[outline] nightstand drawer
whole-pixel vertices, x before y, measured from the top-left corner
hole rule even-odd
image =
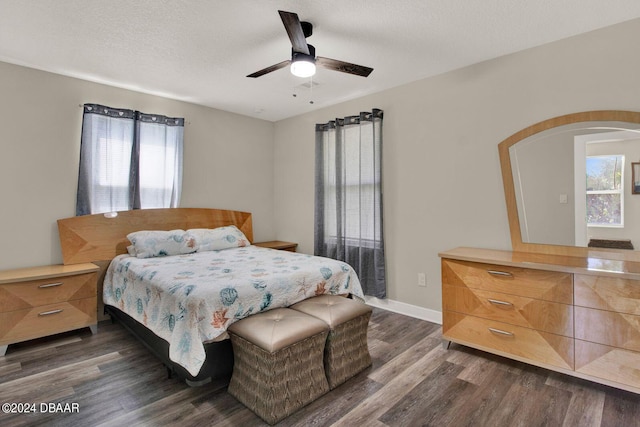
[[[485,291],[458,286],[443,285],[443,310],[453,311],[474,316],[538,330],[569,337],[573,337],[573,307],[569,305],[507,294]]]
[[[636,280],[608,277],[585,275],[576,274],[574,279],[575,283],[575,305],[631,314],[640,315],[640,281]]]
[[[76,275],[9,283],[0,285],[0,312],[6,312],[31,308],[64,301],[95,297],[97,296],[96,281],[96,273],[85,273]]]
[[[471,262],[442,259],[442,278],[443,284],[468,287],[469,288],[515,295],[567,304],[573,304],[573,279],[571,273],[556,272]]]
[[[93,325],[97,324],[97,296],[93,297],[58,303],[32,308],[0,313],[0,345],[18,342]]]
[[[443,316],[443,338],[484,350],[491,350],[525,359],[531,360],[566,369],[573,369],[574,339],[531,329],[452,312],[444,311]]]

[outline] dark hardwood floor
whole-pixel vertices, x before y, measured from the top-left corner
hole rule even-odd
[[[445,351],[440,343],[441,326],[375,308],[370,324],[369,343],[373,366],[278,424],[286,426],[640,426],[640,396],[527,365],[456,345]],[[69,413],[0,414],[0,426],[145,426],[168,425],[191,426],[261,426],[266,424],[227,393],[224,384],[211,384],[193,388],[175,379],[167,379],[165,368],[118,324],[102,322],[97,335],[92,336],[88,329],[10,346],[5,357],[0,357],[0,403],[35,403],[39,411],[42,404],[54,403],[69,404],[77,404],[77,411]]]

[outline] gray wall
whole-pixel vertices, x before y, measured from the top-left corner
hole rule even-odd
[[[182,207],[212,207],[253,212],[255,240],[269,240],[275,237],[273,222],[273,123],[191,104],[106,86],[4,63],[0,63],[0,173],[0,234],[6,244],[0,245],[0,270],[62,262],[55,220],[75,215],[75,209],[82,114],[81,104],[94,103],[186,118]]]
[[[377,107],[384,110],[384,152],[385,230],[387,247],[389,299],[433,310],[441,310],[440,267],[438,252],[459,246],[511,249],[497,147],[502,140],[521,129],[548,118],[579,111],[603,109],[640,110],[640,88],[638,84],[639,56],[634,54],[640,34],[640,20],[635,20],[475,65],[276,123],[275,130],[275,221],[278,238],[298,241],[303,252],[311,252],[313,247],[313,190],[314,124]],[[418,272],[427,272],[427,288],[417,287]]]
[[[545,138],[537,135],[510,147],[514,183],[516,187],[516,197],[523,241],[533,243],[575,246],[575,229],[574,160],[574,140],[572,132],[546,134]],[[561,193],[567,196],[567,203],[559,203]]]

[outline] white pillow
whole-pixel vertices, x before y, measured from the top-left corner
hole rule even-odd
[[[165,231],[153,230],[151,231],[145,230],[128,234],[127,237],[134,247],[137,258],[146,258],[186,254],[195,252],[197,248],[195,241],[183,230],[177,230]]]
[[[232,248],[248,246],[250,243],[244,234],[237,227],[232,225],[213,229],[193,229],[187,230],[187,235],[195,240],[198,252],[220,250]]]

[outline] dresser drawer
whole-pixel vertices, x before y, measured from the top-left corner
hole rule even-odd
[[[569,305],[507,294],[485,291],[458,286],[443,285],[443,310],[453,311],[478,317],[543,331],[573,338],[573,307]]]
[[[571,273],[566,273],[495,265],[472,262],[442,259],[442,279],[443,285],[459,286],[488,291],[497,292],[568,304],[573,304],[573,281]]]
[[[54,278],[7,283],[0,285],[0,313],[31,308],[64,301],[93,297],[97,297],[96,280],[96,273],[88,273]]]
[[[640,281],[620,278],[585,275],[576,274],[574,279],[575,293],[575,305],[619,312],[631,314],[640,315]]]
[[[640,353],[609,346],[579,340],[575,340],[575,368],[576,372],[638,388],[640,388]]]
[[[587,308],[575,306],[575,338],[583,340],[618,347],[630,350],[640,351],[640,316]]]
[[[447,311],[443,312],[443,338],[483,349],[494,350],[523,358],[566,369],[573,369],[574,340],[571,338],[476,317]]]
[[[22,341],[97,324],[97,296],[93,297],[45,305],[40,307],[17,310],[0,314],[0,345],[10,343]]]

